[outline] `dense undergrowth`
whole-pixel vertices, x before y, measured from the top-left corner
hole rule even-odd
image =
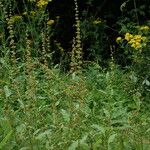
[[[31,149],[56,149],[70,149],[68,150],[77,149],[86,150],[91,149],[95,150],[99,149],[128,150],[132,149],[143,150],[141,149],[148,150],[150,147],[150,130],[149,126],[150,122],[149,114],[149,107],[145,105],[146,97],[142,96],[139,90],[131,76],[133,76],[132,72],[125,73],[116,67],[109,71],[101,70],[97,65],[87,68],[83,74],[84,75],[77,76],[60,73],[59,69],[48,69],[37,62],[35,62],[36,65],[30,74],[25,74],[23,64],[13,67],[8,64],[7,61],[3,61],[3,75],[1,78],[2,93],[0,97],[1,99],[1,116],[0,123],[1,141],[0,145],[2,149],[14,149],[18,150]],[[147,101],[150,99],[147,96]]]
[[[72,43],[72,51],[67,53],[56,40],[52,45],[53,25],[57,20],[50,19],[47,14],[43,11],[48,3],[48,0],[31,1],[25,5],[25,12],[18,14],[14,11],[18,5],[11,2],[7,5],[7,1],[3,0],[0,6],[4,10],[0,12],[0,69],[0,149],[5,150],[150,150],[150,144],[150,80],[149,75],[150,67],[149,58],[150,22],[141,25],[134,23],[127,23],[126,19],[122,19],[117,23],[122,27],[119,31],[120,36],[116,40],[117,47],[110,45],[111,56],[107,63],[107,67],[102,66],[100,58],[100,53],[95,53],[100,49],[106,48],[102,40],[105,33],[104,27],[105,23],[101,19],[97,19],[92,17],[80,22],[77,1],[75,0],[75,21],[76,31]],[[89,42],[92,50],[91,55],[85,62],[83,59],[83,51],[82,42],[87,42],[93,37],[94,40]],[[117,64],[122,60],[127,62],[125,67]]]

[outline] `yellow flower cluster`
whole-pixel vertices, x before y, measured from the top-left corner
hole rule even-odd
[[[93,24],[98,25],[96,24],[101,24],[102,22],[99,18],[98,19],[93,21]]]
[[[122,42],[122,38],[121,37],[117,37],[116,42],[118,43]]]
[[[129,41],[128,42],[132,39],[133,39],[133,35],[129,33],[126,33],[125,36],[125,40]]]
[[[36,12],[34,11],[30,11],[29,14],[33,16],[37,15],[36,14]],[[28,13],[27,12],[23,12],[23,15],[28,15]]]
[[[13,24],[19,20],[22,19],[22,16],[19,15],[15,15],[13,16],[9,19],[8,24]]]
[[[146,31],[150,29],[150,27],[148,26],[142,26],[141,25],[140,30],[146,30]]]
[[[47,20],[47,25],[51,25],[54,24],[54,20],[49,20],[48,22]]]
[[[34,11],[30,11],[30,14],[33,16],[37,15],[36,14],[36,12]]]
[[[143,43],[145,44],[142,43],[146,41],[146,37],[139,35],[133,35],[129,33],[126,33],[125,36],[125,40],[129,41],[128,42],[129,45],[130,43],[131,47],[133,47],[135,49],[139,49],[143,47],[144,46],[146,46],[146,43]]]
[[[126,33],[124,39],[121,37],[117,37],[116,42],[119,43],[120,43],[125,39],[131,47],[135,49],[139,49],[146,46],[147,38],[141,35],[133,35],[129,33]]]
[[[37,3],[37,4],[38,7],[42,7],[48,4],[48,2],[51,2],[53,0],[39,0]]]

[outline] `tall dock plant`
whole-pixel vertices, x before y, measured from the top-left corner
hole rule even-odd
[[[81,44],[81,35],[80,24],[79,13],[77,0],[74,0],[75,8],[75,20],[76,34],[74,38],[73,39],[72,49],[71,58],[71,62],[70,67],[71,65],[70,71],[73,73],[81,73],[82,65],[82,54],[83,52]]]

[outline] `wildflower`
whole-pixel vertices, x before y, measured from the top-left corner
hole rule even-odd
[[[35,16],[36,12],[34,11],[30,11],[30,14],[33,16]]]
[[[102,22],[99,18],[98,19],[93,21],[93,24],[98,25],[96,24],[101,24]]]
[[[60,17],[61,16],[56,16],[56,19],[59,19]]]
[[[130,41],[133,37],[133,35],[129,33],[126,33],[125,36],[125,40]]]
[[[134,43],[130,46],[133,47],[134,49],[138,49],[143,47],[142,46],[141,43],[137,42],[138,43]]]
[[[54,24],[54,20],[49,20],[47,23],[47,25],[51,25]]]
[[[121,37],[117,37],[116,42],[118,43],[122,41],[122,38]]]
[[[131,44],[135,43],[135,39],[132,39],[127,43]]]
[[[92,23],[95,24],[100,24],[102,22],[100,21],[96,20]]]
[[[150,28],[149,26],[142,26],[141,25],[140,30],[149,30]]]
[[[135,35],[133,38],[136,40],[141,40],[142,38],[142,36],[140,35]]]
[[[51,2],[53,0],[39,0],[37,3],[37,4],[38,7],[42,7],[48,4],[48,2]]]
[[[23,12],[23,15],[27,15],[27,12]]]
[[[22,16],[18,15],[15,15],[13,16],[9,19],[8,24],[12,24],[16,22],[21,19],[22,19]]]
[[[135,49],[139,49],[146,46],[146,43],[143,42],[146,42],[146,37],[145,37],[141,35],[133,35],[129,33],[126,33],[125,36],[125,40],[129,41],[128,42],[128,45],[129,43],[131,47]]]

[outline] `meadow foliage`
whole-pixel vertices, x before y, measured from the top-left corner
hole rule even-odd
[[[71,47],[65,49],[63,41],[57,40],[58,35],[62,36],[67,31],[60,29],[61,16],[50,17],[51,10],[47,10],[47,6],[56,0],[1,0],[0,5],[0,149],[5,150],[150,150],[150,78],[149,74],[150,70],[150,20],[140,20],[141,15],[145,16],[144,11],[147,3],[137,6],[136,0],[134,0],[134,7],[130,9],[126,7],[130,1],[124,1],[119,10],[123,12],[128,11],[126,18],[123,13],[111,27],[105,19],[110,15],[109,13],[103,18],[90,13],[90,9],[84,10],[80,10],[80,2],[76,0],[73,1],[73,7],[74,17],[74,23],[72,26],[72,32],[67,36],[72,35]],[[95,0],[89,0],[85,3],[91,8]],[[117,32],[117,34],[111,34],[110,30]]]

